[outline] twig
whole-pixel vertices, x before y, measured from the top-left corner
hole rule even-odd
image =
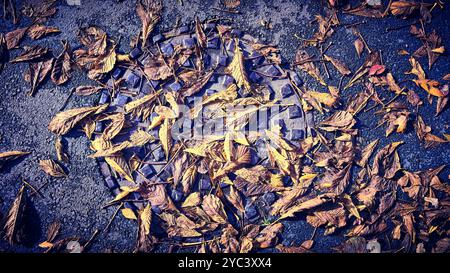
[[[63,111],[66,107],[69,101],[73,95],[75,91],[75,88],[72,88],[69,95],[66,99],[63,104],[59,110],[59,111]]]
[[[92,242],[99,233],[99,231],[100,230],[96,229],[88,241],[83,245],[83,249],[87,249],[87,248]]]
[[[109,221],[105,228],[104,228],[102,232],[106,232],[109,228],[116,216],[120,210],[123,206],[123,201],[119,207],[117,207],[117,208]]]
[[[29,183],[24,179],[22,179],[22,181],[26,186],[30,187],[33,191],[33,193],[38,194],[42,197],[45,198],[34,186]]]

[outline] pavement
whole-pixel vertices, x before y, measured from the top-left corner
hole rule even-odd
[[[76,135],[66,138],[70,163],[66,165],[69,171],[69,177],[64,179],[50,178],[39,169],[38,161],[42,159],[55,158],[54,135],[47,130],[48,123],[63,105],[73,87],[91,83],[81,71],[76,71],[67,85],[56,87],[50,82],[45,83],[33,98],[26,96],[29,86],[22,78],[28,64],[7,65],[0,78],[0,151],[17,150],[33,151],[31,155],[9,165],[0,175],[0,213],[5,215],[14,199],[23,178],[36,187],[49,183],[42,191],[44,198],[38,195],[31,198],[34,226],[29,244],[24,246],[10,246],[4,240],[0,240],[0,251],[11,252],[43,252],[36,244],[45,240],[47,227],[56,220],[61,221],[61,237],[77,236],[87,241],[95,231],[104,229],[114,212],[115,208],[100,209],[112,196],[106,187],[95,160],[86,157],[91,153],[87,139]],[[260,39],[264,42],[278,45],[286,62],[292,61],[299,41],[294,34],[304,38],[310,38],[317,27],[310,24],[315,14],[324,14],[320,1],[285,0],[281,1],[241,1],[240,14],[232,14],[213,9],[220,6],[218,0],[200,0],[185,1],[182,7],[177,0],[166,0],[162,20],[155,32],[172,28],[177,20],[182,24],[191,22],[197,15],[200,19],[213,18],[229,18],[232,25]],[[79,44],[75,33],[80,26],[97,25],[114,38],[121,38],[120,51],[129,52],[131,39],[137,35],[141,24],[135,13],[134,1],[105,1],[81,0],[81,6],[69,6],[63,1],[59,2],[57,14],[47,24],[61,29],[62,33],[33,43],[52,47],[56,56],[62,49],[60,40],[65,39],[75,48]],[[400,26],[411,21],[390,17],[381,20],[345,15],[340,15],[341,24],[346,24],[367,21],[358,27],[371,49],[381,50],[384,62],[400,83],[409,77],[403,74],[410,69],[408,58],[397,54],[398,50],[402,48],[412,52],[420,46],[421,42],[409,35],[408,28],[387,32],[386,27]],[[404,135],[394,134],[388,138],[384,137],[384,126],[374,129],[380,117],[368,112],[360,115],[358,125],[361,130],[361,142],[365,144],[379,137],[381,147],[393,141],[405,140],[399,151],[404,169],[415,171],[450,163],[449,143],[435,148],[425,149],[420,145],[411,123]],[[136,233],[136,223],[117,216],[107,232],[101,232],[92,243],[89,252],[130,252],[134,248]],[[354,71],[363,63],[364,58],[358,59],[352,44],[356,37],[350,31],[341,27],[332,37],[333,45],[328,51],[329,55],[343,61]],[[435,118],[435,104],[429,106],[424,92],[415,87],[413,83],[407,82],[406,86],[417,91],[425,103],[419,111],[425,122],[433,128],[433,133],[440,135],[449,132],[449,109]],[[298,245],[312,236],[313,228],[300,217],[286,221],[282,239],[283,245]],[[426,27],[428,31],[435,29],[442,38],[445,46],[450,36],[450,9],[433,11],[433,22]],[[322,236],[323,230],[317,229],[313,251],[320,252],[331,252],[333,247],[345,240],[342,232],[332,236]],[[443,55],[434,65],[431,72],[423,65],[429,78],[438,79],[450,72],[449,55]],[[67,109],[95,104],[98,96],[86,97],[73,96],[68,102]],[[306,75],[301,75],[309,88],[324,91],[316,82]],[[17,28],[0,19],[0,31],[5,32]],[[357,87],[344,91],[342,101],[359,91]],[[337,86],[340,77],[330,69],[332,79],[326,82]],[[273,29],[266,29],[260,24],[261,20],[271,21]],[[450,172],[447,167],[441,176],[447,178]],[[315,115],[318,121],[324,119],[327,115]],[[21,44],[26,45],[32,43],[27,37]],[[388,91],[380,93],[385,97],[390,98]],[[163,245],[155,251],[166,251]],[[27,21],[23,20],[20,25],[27,25]],[[422,65],[427,62],[421,59]]]

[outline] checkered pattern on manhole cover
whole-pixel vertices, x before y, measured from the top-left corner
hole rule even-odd
[[[125,149],[117,156],[99,160],[106,184],[116,196],[139,185],[145,185],[147,189],[129,193],[124,202],[125,207],[136,211],[143,208],[150,199],[153,211],[158,214],[167,209],[180,208],[188,196],[194,194],[205,195],[215,190],[228,194],[232,183],[243,196],[241,216],[246,223],[256,223],[268,218],[270,205],[277,200],[276,188],[268,183],[270,176],[276,176],[278,171],[270,166],[267,143],[271,141],[266,130],[275,131],[279,130],[281,137],[291,145],[299,145],[298,141],[311,135],[312,116],[303,111],[296,92],[303,83],[295,71],[282,68],[273,58],[279,58],[279,52],[265,51],[265,46],[249,35],[228,26],[207,23],[203,25],[207,40],[206,47],[199,53],[194,27],[183,26],[166,33],[154,36],[149,50],[133,49],[128,56],[137,62],[133,67],[116,67],[112,72],[108,84],[114,92],[104,91],[98,104],[111,103],[105,114],[127,113],[126,129],[113,138],[115,143],[126,141],[136,132],[142,130],[154,137],[144,145]],[[225,91],[236,85],[236,80],[225,69],[232,62],[237,43],[242,51],[246,73],[252,88],[249,92],[243,87],[236,89],[236,96],[229,100],[223,98]],[[245,175],[245,169],[262,167],[261,174],[266,176],[267,187],[261,192],[242,182]],[[152,69],[156,64],[165,65],[177,54],[186,54],[173,68],[177,78],[170,76],[163,80],[152,80],[155,73]],[[175,109],[169,98],[174,98],[180,108],[168,131],[170,136],[169,150],[164,148],[161,132],[165,119],[160,117]],[[231,157],[250,156],[249,162],[234,167],[230,165],[223,151],[228,140],[233,147]],[[111,119],[99,119],[96,124],[97,139],[111,128]],[[133,112],[131,108],[150,97],[147,109]],[[228,128],[230,120],[240,120],[233,131]],[[183,212],[195,218],[201,217],[184,208]],[[122,172],[110,167],[120,161]],[[203,152],[214,158],[213,162],[204,159]],[[285,177],[285,185],[292,183],[289,177]],[[205,72],[198,74],[200,64]],[[230,135],[236,139],[230,141]],[[244,151],[238,147],[246,147]]]

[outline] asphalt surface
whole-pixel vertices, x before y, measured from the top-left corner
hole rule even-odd
[[[31,155],[10,165],[0,173],[0,213],[6,214],[20,187],[22,178],[37,187],[49,182],[42,192],[45,197],[35,196],[31,198],[34,226],[29,246],[9,246],[4,240],[0,241],[0,251],[27,252],[42,252],[35,244],[45,240],[47,227],[56,219],[62,223],[62,236],[77,236],[86,241],[96,229],[103,230],[116,208],[100,209],[112,196],[106,187],[95,160],[86,157],[90,153],[88,141],[83,137],[67,137],[67,144],[70,163],[66,165],[69,171],[69,177],[65,179],[50,178],[39,169],[38,161],[42,159],[55,158],[54,137],[47,129],[48,122],[60,109],[73,87],[90,83],[89,79],[77,70],[67,85],[56,87],[50,82],[45,83],[33,98],[26,96],[29,86],[22,78],[28,64],[7,65],[0,78],[0,151],[17,149],[31,151]],[[287,62],[291,61],[299,44],[294,34],[304,38],[310,38],[317,27],[310,24],[315,14],[324,14],[319,1],[243,1],[239,10],[242,14],[230,14],[211,8],[220,7],[219,1],[207,0],[184,1],[184,6],[180,6],[176,0],[164,1],[164,14],[156,32],[172,28],[178,19],[182,23],[189,23],[198,15],[200,19],[213,18],[229,18],[234,25],[267,43],[277,44]],[[134,1],[105,1],[81,0],[82,6],[69,6],[62,1],[54,18],[48,21],[48,25],[59,27],[63,33],[38,41],[23,40],[21,45],[42,44],[53,48],[55,56],[62,50],[61,39],[67,39],[74,49],[79,44],[75,34],[79,26],[98,25],[116,39],[121,38],[120,51],[129,52],[131,39],[137,35],[140,25],[134,9]],[[346,24],[367,21],[358,27],[370,47],[375,50],[381,50],[384,62],[400,83],[411,78],[403,73],[410,69],[408,58],[397,54],[398,49],[405,49],[412,52],[421,45],[420,41],[410,36],[407,28],[389,32],[385,31],[386,27],[400,26],[411,21],[390,17],[381,20],[345,15],[340,15],[341,24]],[[415,171],[450,163],[449,143],[436,148],[424,149],[419,143],[411,124],[405,134],[394,134],[388,138],[384,137],[385,126],[375,129],[379,118],[371,112],[359,115],[359,125],[362,144],[368,143],[374,139],[380,138],[379,148],[393,141],[405,140],[399,151],[404,169]],[[102,232],[93,242],[89,252],[102,252],[111,250],[119,252],[131,252],[135,243],[136,223],[117,216],[108,232]],[[352,43],[356,38],[351,31],[341,27],[332,37],[333,45],[327,53],[331,56],[343,61],[354,71],[364,62],[364,56],[358,59]],[[415,87],[413,83],[407,82],[407,86],[417,91],[425,102],[419,112],[436,135],[449,132],[449,109],[435,118],[435,103],[429,106],[424,92]],[[311,237],[313,229],[303,218],[286,221],[281,243],[287,245],[297,245]],[[428,32],[435,28],[445,44],[450,37],[450,9],[433,11],[433,22],[427,26]],[[345,239],[340,232],[333,236],[322,236],[323,230],[319,229],[316,235],[313,251],[328,252]],[[445,55],[439,58],[430,72],[427,68],[425,59],[420,60],[429,78],[438,79],[450,72],[449,56]],[[95,96],[84,98],[75,96],[68,101],[67,109],[94,104],[99,98]],[[308,88],[325,91],[316,82],[306,75],[302,75]],[[0,19],[0,30],[5,33],[17,27]],[[342,102],[360,90],[356,87],[343,92]],[[332,85],[338,85],[339,77],[334,70],[330,69],[332,79],[326,81]],[[270,21],[274,28],[268,30],[261,26],[260,20]],[[449,173],[448,167],[441,176],[447,178]],[[382,91],[381,95],[388,98],[393,95]],[[316,115],[319,121],[327,116]],[[21,25],[27,25],[27,21],[23,18]],[[164,247],[159,247],[156,251],[165,251]]]

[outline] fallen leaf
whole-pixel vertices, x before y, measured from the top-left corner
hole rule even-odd
[[[5,152],[0,152],[0,171],[7,162],[15,160],[23,156],[30,154],[30,152],[16,151],[9,151]]]
[[[56,162],[50,159],[46,160],[40,160],[39,165],[44,172],[51,176],[59,178],[62,177],[67,177],[67,175],[61,166]]]
[[[28,36],[34,40],[40,39],[44,37],[45,36],[52,34],[59,33],[61,32],[58,28],[49,26],[45,26],[40,24],[38,24],[31,26],[28,30]]]
[[[49,130],[58,135],[63,135],[67,133],[81,121],[91,115],[99,114],[106,110],[109,104],[104,104],[98,106],[77,108],[58,113],[51,121],[48,126]]]
[[[247,76],[244,65],[244,59],[242,51],[239,45],[239,40],[235,38],[234,44],[235,42],[235,47],[234,54],[233,58],[230,64],[226,67],[225,72],[226,73],[232,75],[232,76],[236,81],[237,86],[240,87],[244,87],[245,90],[250,91],[251,88]]]

